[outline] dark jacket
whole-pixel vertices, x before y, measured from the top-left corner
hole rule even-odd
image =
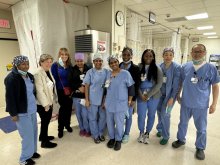
[[[140,71],[138,66],[136,65],[131,61],[131,65],[129,69],[128,70],[130,73],[135,83],[134,85],[135,87],[135,96],[131,99],[134,101],[135,101],[138,95],[138,93],[140,82]],[[119,66],[121,67],[122,63],[121,62]]]
[[[84,74],[85,76],[86,72],[90,69],[87,65],[84,64],[83,72],[80,71],[77,65],[74,66],[70,68],[70,72],[69,73],[68,78],[70,85],[71,89],[72,87],[73,92],[72,97],[79,98],[85,98],[85,94],[83,93],[81,93],[77,90],[82,86],[82,82],[84,82],[80,79],[80,75]]]
[[[22,77],[18,72],[16,68],[13,68],[13,69],[6,77],[4,81],[4,82],[6,89],[6,96],[5,94],[6,102],[6,112],[10,112],[8,113],[12,116],[17,116],[19,112],[20,113],[27,113],[27,98],[26,87],[24,79]],[[27,73],[33,84],[34,84],[34,78],[32,74],[28,72],[29,73]],[[34,90],[33,92],[35,95],[36,97],[36,91],[34,86]]]

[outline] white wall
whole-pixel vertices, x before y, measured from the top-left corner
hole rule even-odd
[[[4,107],[5,107],[5,92],[4,79],[9,72],[7,71],[6,66],[8,64],[12,62],[14,56],[18,55],[19,53],[19,46],[18,41],[14,40],[6,40],[0,39],[0,80],[0,109]],[[0,28],[0,38],[15,39],[17,38],[13,20],[12,13],[9,11],[0,10],[0,18],[4,19],[8,19],[10,22],[10,24],[11,28],[9,29]]]
[[[189,54],[190,54],[192,46],[193,46],[199,43],[204,44],[206,46],[207,52],[206,60],[209,61],[209,58],[210,54],[220,54],[220,39],[203,39],[198,42],[192,42],[192,40],[190,40],[189,45]]]
[[[123,4],[121,4],[116,0],[108,0],[89,6],[88,5],[89,25],[90,25],[92,29],[101,31],[108,32],[111,34],[111,54],[115,54],[120,52],[123,48],[125,45],[126,37],[125,32],[126,28],[126,24],[125,22],[123,26],[117,26],[115,20],[115,15],[118,10],[123,11],[125,19],[126,19],[126,10]]]

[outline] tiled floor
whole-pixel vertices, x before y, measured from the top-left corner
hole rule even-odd
[[[194,147],[196,133],[192,118],[190,121],[187,137],[187,142],[184,147],[177,149],[173,149],[171,146],[171,142],[175,140],[179,118],[179,105],[176,104],[172,114],[171,129],[171,137],[169,143],[164,146],[159,145],[159,140],[156,136],[155,126],[150,135],[150,139],[151,143],[147,145],[138,143],[136,140],[139,133],[137,127],[137,114],[133,115],[133,122],[130,141],[126,144],[123,144],[121,151],[115,151],[106,147],[106,142],[99,144],[95,144],[91,138],[81,137],[78,135],[79,131],[75,117],[73,114],[72,119],[73,133],[65,132],[63,139],[57,139],[57,121],[51,122],[49,130],[50,134],[56,136],[55,140],[58,144],[57,148],[53,149],[44,149],[40,148],[40,143],[38,143],[38,152],[43,156],[38,160],[36,160],[37,164],[42,165],[117,165],[144,165],[148,164],[155,165],[220,165],[220,126],[219,122],[220,116],[220,102],[219,100],[217,109],[215,113],[211,115],[208,115],[208,131],[206,155],[206,159],[202,161],[197,160],[194,158],[195,146]],[[20,138],[17,131],[15,131],[9,134],[6,134],[0,130],[0,165],[17,165],[20,153]],[[8,115],[1,108],[0,117]],[[157,121],[155,123],[156,126]]]

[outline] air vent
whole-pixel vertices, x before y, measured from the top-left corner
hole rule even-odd
[[[188,20],[184,17],[180,17],[176,18],[173,18],[165,19],[166,21],[171,22],[185,21]]]
[[[92,34],[88,34],[86,35],[81,35],[75,36],[75,48],[76,52],[91,53],[93,52],[92,43]]]

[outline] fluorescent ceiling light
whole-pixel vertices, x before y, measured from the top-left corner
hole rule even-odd
[[[188,20],[201,19],[208,18],[208,14],[206,13],[199,13],[201,14],[197,14],[189,16],[185,16],[186,19]]]
[[[215,32],[210,32],[206,33],[203,33],[203,35],[215,35],[217,33]]]
[[[211,26],[205,26],[197,27],[198,30],[202,30],[213,29],[213,28],[212,24]]]
[[[209,38],[218,38],[218,36],[208,36],[210,37],[206,37]]]

